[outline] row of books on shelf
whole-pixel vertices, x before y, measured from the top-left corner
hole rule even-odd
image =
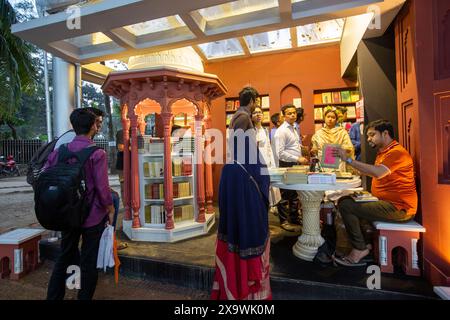
[[[179,153],[193,153],[195,145],[195,137],[186,137],[180,138],[176,137],[172,137],[171,139],[172,151]],[[164,154],[164,139],[153,140],[144,138],[144,144],[142,148],[143,152],[151,154]]]
[[[145,199],[164,199],[164,183],[153,183],[151,184],[145,184],[144,189],[145,195]],[[191,196],[191,187],[190,182],[181,182],[177,183],[173,183],[173,198],[178,198],[187,197]]]
[[[228,111],[235,111],[240,107],[240,103],[238,98],[229,98],[231,99],[226,99],[225,110]],[[262,108],[263,109],[269,109],[270,105],[270,103],[269,96],[260,96],[256,98],[256,104]]]
[[[355,106],[346,106],[346,115],[347,119],[355,119],[357,116],[357,111]],[[324,108],[326,107],[317,107],[317,105],[314,109],[314,120],[324,120]]]
[[[146,223],[157,224],[162,224],[166,222],[166,220],[164,206],[158,205],[146,205],[145,208],[145,221]]]
[[[269,111],[263,111],[263,117],[262,122],[263,124],[271,122],[270,121],[270,115]],[[233,116],[233,114],[226,114],[226,125],[228,126],[230,123]]]
[[[342,91],[336,91],[319,93],[315,93],[314,96],[314,104],[330,104],[349,103],[358,101],[360,98],[359,92],[357,91],[344,90]]]
[[[188,176],[192,175],[192,157],[188,156],[189,157],[181,157],[173,158],[172,163],[172,176]],[[164,162],[162,158],[156,158],[154,159],[150,159],[143,164],[144,177],[155,178],[159,178],[164,176]]]
[[[166,218],[164,206],[158,205],[145,205],[145,222],[153,224],[162,224],[166,222]],[[185,205],[175,206],[173,210],[173,214],[174,222],[179,222],[189,220],[194,220],[194,209],[193,205]]]

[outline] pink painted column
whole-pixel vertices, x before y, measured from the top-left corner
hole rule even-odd
[[[128,107],[122,103],[122,123],[123,131],[124,153],[124,164],[123,173],[124,181],[123,200],[125,208],[124,220],[131,220],[131,209],[130,205],[131,201],[131,185],[130,181],[131,177],[130,162],[130,137],[129,133],[130,125],[130,121],[126,117],[126,110]]]
[[[209,113],[205,117],[203,121],[205,126],[205,169],[206,191],[206,214],[214,214],[213,199],[213,185],[212,168],[211,141],[211,137],[208,131],[211,127],[211,117]]]
[[[138,160],[138,151],[137,132],[138,128],[137,117],[134,113],[134,105],[136,104],[131,104],[133,107],[129,112],[130,121],[131,127],[131,205],[133,212],[133,219],[132,228],[140,228],[141,226],[139,217],[140,199],[139,177]]]
[[[166,213],[166,220],[165,229],[174,229],[173,208],[173,181],[172,176],[171,139],[171,127],[172,113],[168,112],[162,112],[161,115],[163,123],[164,129],[164,205]]]
[[[203,154],[204,148],[202,126],[203,115],[195,115],[195,133],[196,155],[195,163],[197,170],[197,193],[198,213],[197,222],[202,223],[206,221],[205,214],[205,199],[204,176]]]

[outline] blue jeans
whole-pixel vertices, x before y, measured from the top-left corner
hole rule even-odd
[[[116,229],[117,217],[118,217],[119,207],[120,199],[117,193],[113,192],[111,192],[112,196],[114,209],[115,209],[113,223],[114,230]]]

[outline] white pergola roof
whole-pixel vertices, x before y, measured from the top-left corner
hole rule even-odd
[[[308,46],[340,41],[346,17],[368,13],[368,6],[376,5],[381,14],[381,29],[367,30],[365,37],[381,36],[406,0],[240,0],[234,1],[218,0],[96,0],[79,5],[80,21],[80,28],[69,28],[77,24],[72,11],[64,11],[26,22],[14,25],[12,29],[13,33],[47,51],[70,62],[85,64],[114,59],[125,59],[130,56],[160,51],[188,46],[192,46],[205,62],[232,57],[250,56],[283,50],[293,50]]]

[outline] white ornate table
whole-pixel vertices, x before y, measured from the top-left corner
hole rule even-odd
[[[324,198],[325,191],[334,190],[343,190],[355,188],[361,186],[361,180],[359,177],[355,177],[350,180],[340,180],[335,184],[294,184],[272,183],[272,186],[283,189],[296,190],[298,193],[302,204],[303,218],[303,225],[302,232],[293,248],[293,252],[295,256],[304,260],[312,261],[316,254],[318,249],[324,242],[324,240],[321,235],[320,226],[320,207],[321,203]]]

